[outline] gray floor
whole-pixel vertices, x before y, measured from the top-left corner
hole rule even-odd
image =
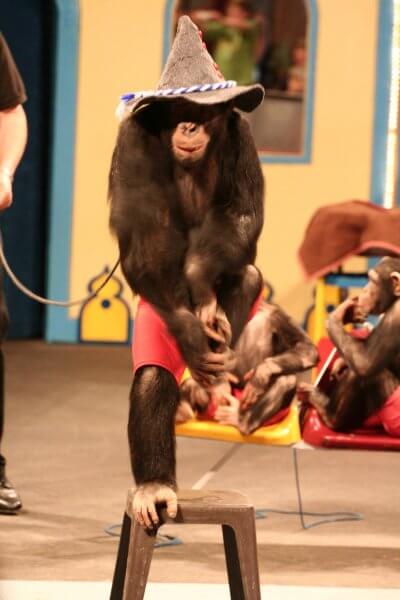
[[[7,425],[3,449],[9,461],[9,475],[21,493],[25,509],[17,516],[0,516],[0,580],[21,580],[109,581],[112,576],[118,539],[105,534],[105,528],[121,520],[127,489],[131,482],[126,438],[127,399],[130,382],[130,355],[127,347],[49,346],[39,342],[8,342],[5,349],[7,362]],[[257,522],[257,530],[261,579],[263,584],[400,588],[400,515],[399,454],[361,452],[305,451],[299,453],[304,508],[313,511],[360,511],[366,518],[361,522],[328,524],[303,532],[297,517],[273,514]],[[245,492],[259,508],[296,510],[297,506],[291,449],[243,446],[206,487],[213,488],[232,488]],[[202,526],[182,527],[169,525],[164,532],[179,535],[184,544],[156,550],[149,579],[154,582],[222,583],[226,581],[221,535],[217,528]],[[185,439],[178,439],[179,480],[181,487],[191,487],[230,446],[224,443]]]

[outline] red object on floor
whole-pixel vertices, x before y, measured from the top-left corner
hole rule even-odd
[[[363,429],[345,433],[335,431],[327,427],[322,421],[314,408],[309,408],[306,414],[302,434],[303,441],[313,446],[326,448],[349,449],[358,449],[388,451],[400,451],[400,438],[389,436],[382,428],[376,429]]]
[[[358,449],[388,451],[400,451],[400,438],[388,435],[382,427],[360,429],[348,432],[338,432],[331,429],[324,424],[315,409],[310,407],[306,410],[302,431],[302,435],[303,441],[313,446],[319,447],[343,449]],[[320,355],[320,362],[317,367],[318,371],[323,367],[333,347],[332,343],[328,338],[324,338],[319,341],[318,348]],[[364,330],[359,330],[353,333],[358,337],[364,337],[368,333]],[[337,355],[337,353],[333,358],[327,371],[329,372]]]

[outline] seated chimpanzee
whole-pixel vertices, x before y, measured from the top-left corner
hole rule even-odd
[[[232,373],[217,385],[207,388],[192,378],[185,379],[180,387],[180,403],[176,417],[177,422],[183,422],[198,413],[214,419],[220,423],[234,425],[245,435],[252,432],[289,405],[295,395],[297,384],[297,374],[315,366],[318,360],[318,352],[306,333],[277,305],[264,301],[260,305],[254,317],[248,322],[235,346],[236,365]]]
[[[206,387],[215,384],[223,374],[232,370],[235,360],[233,348],[262,289],[262,277],[254,265],[257,241],[263,225],[263,177],[256,149],[247,123],[238,110],[251,112],[263,101],[264,91],[260,85],[238,86],[232,81],[225,81],[203,44],[197,28],[187,16],[180,18],[177,34],[157,90],[126,95],[123,99],[125,107],[110,171],[111,227],[118,239],[122,270],[131,288],[141,296],[135,321],[133,350],[134,374],[128,430],[133,471],[138,488],[133,498],[133,511],[138,522],[150,527],[159,523],[155,504],[166,503],[169,516],[174,517],[177,511],[174,421],[179,398],[179,382],[186,364],[197,381]]]
[[[315,407],[324,423],[332,429],[345,431],[363,426],[382,426],[391,436],[400,436],[400,258],[385,257],[368,273],[369,281],[360,293],[359,298],[347,299],[329,315],[327,328],[329,335],[340,355],[333,368],[330,379],[324,389],[303,383],[299,385],[299,398]],[[378,323],[367,336],[356,336],[344,328],[346,323],[359,323],[364,321],[368,315],[381,315]]]

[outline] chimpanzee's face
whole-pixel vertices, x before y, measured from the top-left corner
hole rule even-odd
[[[379,315],[386,311],[393,299],[389,298],[387,291],[383,285],[379,274],[372,268],[368,273],[368,283],[362,290],[358,298],[358,305],[362,312],[366,315],[370,314],[375,315]]]
[[[200,162],[205,156],[212,140],[222,128],[226,117],[227,109],[226,105],[202,106],[192,104],[187,103],[173,103],[168,107],[167,122],[168,129],[171,133],[171,144],[174,157],[182,166],[190,167]]]

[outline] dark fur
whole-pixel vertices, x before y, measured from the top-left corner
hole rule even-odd
[[[288,406],[293,398],[296,390],[296,375],[315,366],[318,360],[318,353],[314,345],[304,331],[278,306],[265,301],[259,310],[264,318],[259,313],[257,319],[250,321],[245,328],[236,348],[238,366],[235,373],[239,380],[238,387],[244,388],[245,384],[243,377],[247,371],[261,366],[268,358],[281,368],[281,373],[272,376],[256,403],[241,412],[239,428],[242,433],[248,434],[260,427],[262,423],[274,416],[278,411]],[[187,401],[194,409],[201,413],[206,409],[208,405],[197,405],[195,399],[199,397],[198,392],[198,384],[192,380],[187,380],[181,385],[180,392],[181,399]],[[200,397],[205,398],[207,393],[203,393]],[[197,385],[197,393],[194,389]],[[277,385],[279,378],[281,382]]]
[[[155,367],[142,367],[136,374],[132,385],[128,434],[131,450],[131,460],[133,473],[136,481],[142,483],[156,481],[176,487],[175,472],[175,454],[174,417],[179,399],[178,389],[172,375],[164,369]],[[155,438],[158,444],[153,444]],[[140,460],[135,459],[140,455]]]
[[[214,189],[210,192],[204,217],[193,227],[183,209],[185,199],[175,180],[174,161],[170,140],[175,123],[170,123],[171,109],[161,106],[149,108],[122,122],[113,156],[110,176],[111,226],[118,239],[122,270],[131,288],[155,306],[175,338],[188,365],[195,373],[201,366],[201,358],[210,348],[200,320],[193,314],[195,296],[197,301],[210,289],[217,293],[219,303],[225,311],[237,337],[245,321],[245,316],[261,287],[260,276],[250,287],[244,277],[246,266],[255,260],[257,240],[263,224],[263,179],[256,150],[247,124],[237,112],[224,108],[226,115],[215,129],[205,124],[211,135],[206,157],[202,162],[201,178],[207,177],[207,161],[216,160],[218,167],[218,174]],[[152,376],[146,386],[141,385],[142,371],[136,375],[131,394],[132,407],[129,428],[135,478],[138,483],[149,481],[175,482],[175,456],[172,425],[178,391],[175,381],[161,369],[152,367]],[[196,267],[193,279],[187,280],[185,268],[192,258]],[[247,295],[235,307],[230,300],[231,296],[242,296]],[[193,186],[200,186],[193,170]]]
[[[377,299],[377,305],[385,307],[385,312],[377,325],[366,339],[356,339],[343,329],[343,325],[330,317],[328,321],[328,328],[331,338],[347,365],[347,369],[339,381],[332,381],[325,393],[317,391],[311,400],[325,422],[334,429],[341,430],[353,429],[362,425],[365,419],[381,408],[389,396],[400,384],[400,300],[393,292],[390,282],[390,272],[400,270],[400,259],[385,258],[373,269],[379,276],[379,295]],[[376,315],[376,307],[372,307],[371,313]]]

